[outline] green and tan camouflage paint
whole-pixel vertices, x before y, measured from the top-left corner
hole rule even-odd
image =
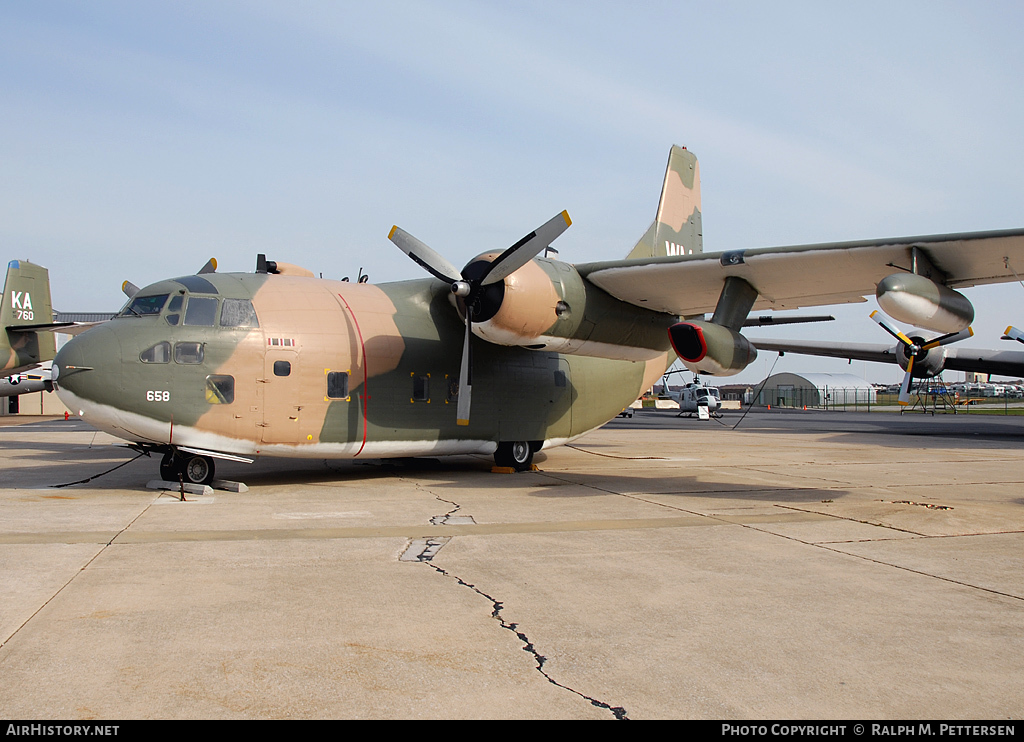
[[[459,374],[466,324],[448,284],[435,278],[370,286],[318,279],[301,267],[278,262],[279,274],[203,274],[223,298],[252,300],[259,328],[195,327],[168,323],[166,306],[159,316],[122,316],[69,342],[59,354],[57,387],[67,405],[114,433],[129,440],[231,453],[342,457],[493,451],[499,441],[564,442],[607,422],[654,383],[670,364],[668,329],[679,317],[620,301],[588,281],[571,264],[537,257],[503,279],[501,301],[473,324],[472,405],[469,426],[456,425]],[[629,257],[661,256],[701,251],[699,174],[696,159],[682,147],[672,147],[655,225]],[[202,363],[142,363],[140,355],[160,342],[203,344]],[[234,399],[226,405],[206,393],[209,376],[231,376],[234,381]],[[189,276],[145,287],[137,296],[185,294]],[[348,373],[348,398],[329,398],[326,379],[334,373]],[[275,375],[275,362],[289,362],[289,374]]]
[[[658,257],[702,253],[701,195],[700,188],[699,164],[696,157],[683,147],[673,146],[670,151],[661,197],[655,220],[627,257],[627,259]]]
[[[650,360],[671,348],[667,338],[667,328],[678,320],[675,316],[657,312],[641,311],[616,299],[583,279],[571,264],[544,258],[537,258],[506,279],[506,289],[499,311],[487,321],[474,323],[474,333],[491,343],[523,347],[533,350],[553,350],[566,354],[600,357],[615,360]],[[480,257],[494,259],[492,253]]]
[[[456,394],[464,326],[450,299],[449,287],[433,279],[374,285],[261,274],[207,274],[203,277],[218,288],[220,298],[251,298],[259,320],[259,328],[193,327],[167,324],[167,308],[158,316],[122,316],[67,343],[59,358],[58,388],[103,409],[132,410],[132,415],[113,416],[112,432],[135,441],[201,447],[228,453],[303,456],[409,455],[410,442],[430,446],[463,441],[564,441],[606,422],[650,385],[668,366],[668,339],[663,327],[647,361],[614,360],[495,345],[474,337],[473,408],[469,427],[456,426]],[[143,363],[139,355],[157,343],[202,342],[205,352],[201,364]],[[234,400],[229,404],[212,404],[205,391],[209,374],[234,377]],[[328,399],[326,377],[332,370],[349,373],[349,398]],[[629,339],[644,336],[643,329],[666,321],[652,322],[645,310],[628,308],[639,322],[619,321]],[[143,288],[137,296],[182,293],[186,288],[173,280]],[[600,323],[600,312],[577,324],[591,335]],[[275,376],[274,361],[290,362],[290,375]],[[426,395],[414,399],[416,378],[425,379]],[[606,328],[600,337],[614,341]]]

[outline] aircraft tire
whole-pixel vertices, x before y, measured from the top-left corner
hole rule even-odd
[[[192,454],[183,458],[182,471],[184,481],[193,484],[207,485],[211,483],[214,477],[215,467],[213,459],[208,457]]]
[[[210,484],[214,477],[215,467],[213,459],[195,454],[177,454],[173,452],[165,454],[160,464],[160,470],[161,478],[166,481],[175,482],[179,480],[179,475],[183,482],[191,484]]]
[[[500,442],[494,454],[495,461],[498,466],[512,468],[518,471],[526,471],[530,469],[532,464],[534,449],[529,442],[523,441]]]

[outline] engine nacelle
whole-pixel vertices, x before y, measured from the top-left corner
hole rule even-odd
[[[534,259],[501,281],[483,287],[473,327],[474,334],[492,343],[509,346],[528,346],[542,342],[542,338],[558,323],[562,286],[556,284]],[[471,278],[484,271],[498,253],[485,253],[474,259],[463,271],[463,275]],[[460,313],[465,314],[465,304],[457,299]]]
[[[676,320],[672,316],[638,308],[614,299],[586,282],[571,264],[544,258],[535,258],[499,282],[483,286],[472,328],[476,336],[498,345],[525,347],[529,349],[622,360],[645,361],[663,356],[668,349],[665,342],[665,330]],[[486,253],[473,260],[462,272],[470,280],[485,269],[498,253]],[[452,300],[464,317],[466,309],[465,299],[453,293]]]
[[[944,369],[947,348],[943,345],[920,353],[914,357],[913,376],[920,378],[931,378],[940,374]],[[899,366],[906,372],[909,362],[906,346],[901,343],[896,346],[896,356]],[[906,334],[918,346],[924,345],[932,338],[930,333],[924,333],[916,330]]]
[[[689,370],[698,373],[723,376],[733,375],[740,372],[757,358],[757,350],[746,338],[739,333],[723,326],[703,321],[684,321],[669,327],[669,337],[677,354]]]
[[[967,328],[974,320],[974,310],[970,301],[963,295],[923,276],[910,273],[898,273],[886,277],[876,285],[876,297],[879,305],[886,314],[899,321],[940,333],[958,332]]]

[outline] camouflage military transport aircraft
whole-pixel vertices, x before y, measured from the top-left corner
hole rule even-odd
[[[144,450],[163,454],[163,478],[200,482],[212,479],[215,458],[248,460],[257,455],[348,459],[491,452],[499,465],[526,470],[536,450],[565,443],[611,420],[666,371],[674,348],[690,370],[723,375],[739,372],[757,356],[754,346],[739,332],[751,310],[781,309],[859,301],[892,275],[914,279],[886,288],[896,306],[943,331],[946,323],[966,327],[974,315],[968,301],[951,288],[1011,280],[1010,263],[1024,265],[1024,230],[745,250],[703,255],[698,161],[689,151],[672,147],[655,222],[624,260],[573,265],[537,255],[570,224],[565,211],[503,252],[484,252],[460,270],[407,232],[393,227],[389,238],[432,276],[424,279],[377,285],[317,279],[309,270],[259,257],[255,274],[217,273],[209,263],[200,274],[161,281],[137,291],[116,318],[69,341],[57,356],[52,373],[62,400],[84,419]]]

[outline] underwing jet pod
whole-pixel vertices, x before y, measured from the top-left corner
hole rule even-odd
[[[965,330],[974,319],[974,309],[968,298],[945,285],[946,277],[927,258],[921,249],[915,246],[912,250],[911,261],[911,271],[892,274],[879,281],[876,288],[876,297],[879,305],[886,314],[899,321],[939,333],[955,333]]]
[[[696,371],[733,374],[754,359],[756,350],[740,332],[752,310],[766,311],[860,301],[917,250],[945,272],[947,286],[1010,281],[1009,260],[1024,260],[1024,230],[703,253],[698,160],[684,148],[672,147],[654,223],[624,260],[573,264],[538,255],[571,224],[563,211],[506,249],[487,250],[459,268],[408,231],[393,226],[389,239],[429,274],[418,280],[379,284],[318,279],[308,270],[259,256],[255,273],[218,273],[212,260],[199,274],[164,280],[139,289],[125,285],[131,298],[116,318],[67,342],[54,361],[53,378],[61,400],[84,419],[143,450],[163,454],[163,478],[205,482],[213,477],[214,460],[275,456],[355,459],[469,453],[493,453],[497,464],[526,470],[538,449],[566,443],[612,419],[658,379],[670,365],[673,346]]]

